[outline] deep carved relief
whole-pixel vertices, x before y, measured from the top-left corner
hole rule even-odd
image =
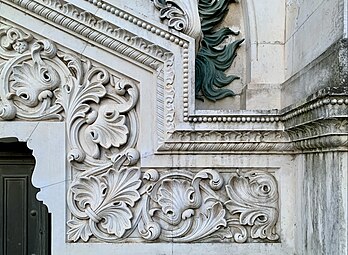
[[[233,131],[176,131],[162,144],[158,147],[158,151],[164,153],[167,151],[188,151],[216,153],[218,154],[222,152],[247,151],[293,151],[294,147],[290,140],[289,135],[283,131],[263,131],[259,130],[247,131],[239,131],[235,130]]]
[[[201,23],[198,10],[198,0],[191,1],[181,0],[176,1],[170,0],[152,0],[156,8],[160,10],[160,18],[163,20],[167,20],[168,27],[173,28],[178,31],[180,31],[196,39],[197,43],[197,47],[199,47],[200,40],[202,35],[201,27]]]
[[[346,88],[334,87],[329,87],[317,92],[311,99],[311,100],[299,106],[287,109],[284,113],[282,118],[285,129],[288,133],[295,147],[299,150],[311,151],[312,150],[341,150],[346,151],[348,147],[348,122],[347,118],[348,114],[348,100]]]
[[[224,176],[214,169],[203,169],[197,173],[180,169],[151,169],[143,172],[138,166],[139,153],[136,149],[139,126],[135,109],[139,96],[137,84],[133,80],[114,73],[86,59],[81,59],[69,51],[59,50],[55,44],[48,40],[37,40],[23,30],[1,23],[1,79],[3,86],[1,90],[1,118],[5,120],[17,119],[32,120],[64,120],[66,124],[68,147],[67,159],[70,163],[73,180],[67,192],[67,205],[70,213],[67,236],[69,241],[75,242],[81,240],[86,242],[95,239],[107,242],[116,242],[140,238],[147,241],[182,242],[209,242],[213,241],[248,242],[251,238],[255,241],[276,241],[279,237],[276,232],[279,211],[277,183],[273,175],[265,170],[233,171]],[[171,68],[174,56],[168,55],[164,71],[168,129],[175,129],[169,125],[173,120],[173,90],[172,86],[174,75]]]
[[[5,86],[1,87],[0,96],[1,94],[0,117],[6,120],[13,119],[15,116],[25,120],[34,120],[41,119],[62,118],[59,114],[62,110],[61,106],[55,104],[56,97],[54,93],[63,82],[65,78],[56,71],[63,68],[60,62],[55,61],[57,50],[55,46],[47,40],[38,41],[32,42],[32,36],[19,29],[3,25],[1,28],[0,38],[1,42],[0,48],[1,68],[1,80]],[[31,47],[29,52],[28,42]]]
[[[151,169],[142,174],[138,168],[122,168],[118,169],[112,168],[102,175],[85,177],[76,180],[72,185],[70,190],[71,194],[69,206],[74,217],[69,221],[68,239],[72,241],[82,240],[87,241],[91,235],[101,240],[111,242],[122,241],[129,237],[139,236],[148,241],[191,242],[209,242],[213,241],[246,242],[251,238],[255,241],[265,240],[274,241],[279,239],[276,229],[279,211],[277,182],[273,176],[266,171],[258,171],[252,170],[244,172],[238,171],[225,183],[224,177],[215,170],[205,169],[195,174],[182,170],[159,171]]]

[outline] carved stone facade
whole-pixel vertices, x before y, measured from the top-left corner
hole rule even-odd
[[[267,24],[262,18],[261,6],[253,1],[201,1],[138,0],[133,3],[92,0],[81,1],[37,0],[3,0],[0,5],[3,15],[0,19],[0,138],[13,137],[29,143],[37,162],[32,182],[40,189],[38,196],[48,207],[53,216],[52,254],[59,254],[182,254],[189,250],[196,254],[346,254],[347,228],[347,182],[348,140],[347,33],[341,32],[335,45],[325,49],[330,58],[318,57],[301,70],[271,84],[276,71],[253,55],[252,14],[259,19],[258,29]],[[332,70],[326,84],[313,85],[307,77],[313,75],[334,64],[337,68]],[[271,76],[267,82],[261,71],[256,71],[261,65]],[[329,237],[336,221],[342,226]],[[233,87],[238,79],[243,88],[236,91]],[[294,99],[297,90],[301,90],[302,96]],[[264,96],[265,103],[254,106]],[[291,18],[291,9],[287,9],[287,19]],[[337,20],[345,26],[339,12]],[[341,1],[342,13],[347,4]],[[326,210],[332,207],[332,217]],[[289,45],[282,43],[284,52]],[[282,100],[287,94],[293,98]]]

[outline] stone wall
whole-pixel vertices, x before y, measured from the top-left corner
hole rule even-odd
[[[335,1],[287,1],[287,12],[285,54],[286,67],[285,70],[285,79],[287,80],[282,86],[282,107],[285,107],[326,87],[337,86],[345,86],[347,81],[347,42],[345,34],[345,21],[344,8],[348,4],[341,0]]]
[[[346,239],[347,241],[347,225],[343,223],[347,222],[346,216],[347,196],[347,161],[348,163],[347,153],[337,152],[326,152],[322,153],[311,153],[301,156],[304,161],[304,169],[299,172],[299,177],[300,196],[302,199],[302,209],[299,218],[299,238],[300,236],[299,244],[302,243],[298,250],[299,254],[345,254],[347,251]]]
[[[219,1],[226,16],[216,28],[228,27],[227,36],[213,36],[209,39],[219,41],[213,49],[205,47],[211,66],[198,75],[197,62],[201,47],[204,19],[213,7],[199,9],[196,1],[161,1],[157,0],[79,1],[4,0],[0,4],[2,15],[0,22],[0,138],[18,138],[32,148],[37,163],[33,177],[33,184],[41,190],[37,197],[46,203],[53,216],[52,251],[54,255],[137,254],[209,254],[288,255],[346,254],[347,230],[348,88],[346,18],[347,1],[267,1]],[[195,81],[202,77],[208,80],[213,77],[218,86],[207,83],[204,91]],[[217,98],[219,86],[235,91],[224,98]],[[221,85],[226,73],[240,77],[225,86]],[[230,54],[224,55],[224,50],[237,41],[240,47],[230,48]],[[218,19],[224,15],[214,15]]]

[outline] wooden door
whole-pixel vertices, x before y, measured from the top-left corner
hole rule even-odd
[[[0,240],[0,254],[5,255],[49,255],[50,234],[49,221],[50,221],[47,209],[42,202],[37,201],[36,196],[38,189],[34,188],[31,182],[31,177],[35,162],[25,144],[19,143],[0,143]]]

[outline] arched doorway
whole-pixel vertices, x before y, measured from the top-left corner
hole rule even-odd
[[[45,205],[36,199],[37,188],[32,185],[31,178],[33,170],[35,164],[35,160],[25,143],[0,141],[0,193],[1,197],[0,202],[0,254],[7,255],[50,255],[50,215]]]

